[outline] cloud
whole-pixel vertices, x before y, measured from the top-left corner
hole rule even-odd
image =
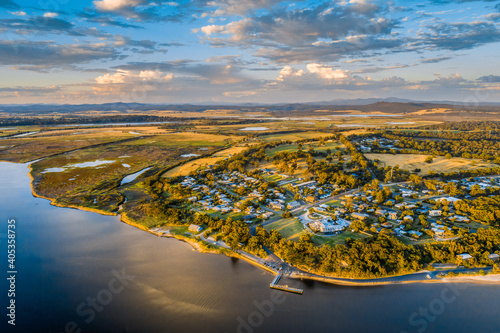
[[[93,1],[94,9],[88,9],[83,13],[79,14],[82,16],[91,16],[95,20],[104,20],[99,17],[107,17],[109,22],[118,23],[121,21],[111,20],[110,21],[109,16],[119,16],[139,22],[147,21],[151,22],[164,21],[179,21],[190,15],[187,11],[189,2],[181,7],[178,3],[168,2],[164,2],[160,0],[97,0]],[[163,6],[164,3],[168,6]]]
[[[21,7],[15,2],[11,0],[0,0],[0,8],[15,9],[17,9]]]
[[[364,52],[372,51],[389,50],[400,50],[406,43],[406,39],[396,38],[379,38],[371,36],[357,36],[334,42],[319,42],[309,45],[294,47],[283,46],[281,47],[262,47],[256,51],[256,55],[260,57],[265,58],[275,63],[298,63],[308,61],[337,61],[343,57],[349,55],[358,57],[365,56]]]
[[[346,78],[346,73],[340,69],[335,69],[335,70],[331,67],[329,67],[315,63],[311,63],[306,65],[306,67],[309,73],[316,74],[319,78],[326,79],[342,79]]]
[[[34,86],[23,87],[17,86],[19,87],[4,87],[0,88],[0,98],[17,97],[17,98],[22,97],[36,97],[43,96],[47,94],[51,94],[60,91],[60,87],[55,86],[43,87],[32,87]]]
[[[341,80],[352,78],[351,74],[347,71],[340,69],[335,69],[332,67],[323,64],[313,63],[307,63],[305,72],[303,69],[297,70],[288,65],[284,66],[277,78],[278,81],[284,81],[289,79],[308,80],[311,78],[316,79],[321,79],[327,81],[343,81]]]
[[[296,8],[283,5],[278,6],[267,12],[255,12],[240,19],[223,25],[207,25],[196,31],[200,32],[202,40],[206,40],[214,47],[257,47],[256,56],[263,57],[277,63],[288,63],[308,61],[334,61],[345,55],[357,53],[364,51],[398,47],[406,41],[392,31],[399,26],[399,20],[384,16],[388,9],[388,5],[380,1],[360,1],[338,2],[331,3],[325,2],[313,7],[305,8]]]
[[[494,22],[500,21],[500,13],[493,13],[486,15],[486,18],[489,20],[496,21]]]
[[[436,49],[458,50],[469,49],[486,44],[500,41],[500,31],[497,25],[493,23],[484,21],[477,21],[473,22],[464,22],[440,23],[428,26],[429,31],[419,33],[418,39],[416,42],[417,45],[423,45],[432,47]]]
[[[229,37],[218,41],[241,43],[253,45],[264,45],[269,42],[276,45],[301,46],[324,40],[334,42],[346,37],[359,36],[388,35],[396,25],[397,21],[378,16],[382,10],[379,6],[370,6],[368,10],[360,4],[354,3],[353,5],[333,8],[323,4],[314,8],[289,10],[288,8],[283,7],[266,14],[248,17],[223,25],[206,27],[206,36],[215,32],[228,35]]]
[[[287,77],[294,76],[300,76],[304,75],[304,70],[300,69],[301,70],[294,70],[291,66],[287,65],[281,69],[280,74],[277,78],[278,81],[284,81]]]
[[[47,12],[43,14],[43,17],[48,18],[54,18],[58,16],[58,13],[52,12]]]
[[[136,6],[141,3],[145,3],[145,1],[137,0],[98,0],[93,2],[93,3],[98,10],[105,11],[118,11],[126,8],[130,8]]]
[[[43,41],[39,42],[24,40],[0,40],[0,65],[22,65],[48,67],[61,67],[67,64],[78,64],[85,63],[97,60],[119,58],[117,50],[103,43],[82,45],[78,44],[57,44],[51,41]]]
[[[95,13],[92,13],[82,12],[77,14],[77,16],[86,19],[88,22],[95,23],[99,24],[103,26],[115,26],[119,27],[124,28],[143,29],[144,27],[135,24],[131,24],[126,22],[122,22],[114,19],[108,16],[103,15]]]
[[[237,62],[228,57],[220,59],[223,63],[218,63],[208,62],[202,63],[195,61],[186,59],[169,62],[132,62],[125,65],[116,66],[121,69],[138,71],[143,70],[152,70],[169,71],[178,74],[194,76],[200,79],[207,80],[212,84],[217,85],[234,84],[250,80],[241,73],[242,69],[241,65]]]
[[[486,83],[500,83],[500,76],[494,75],[490,75],[486,76],[482,76],[477,79],[478,81]]]
[[[201,29],[201,30],[204,34],[209,36],[210,35],[214,33],[218,33],[223,31],[224,29],[224,27],[219,25],[210,25],[208,26],[203,26]]]
[[[0,28],[3,28],[11,30],[16,33],[26,35],[36,32],[65,34],[77,36],[82,36],[82,34],[76,31],[73,24],[65,20],[47,16],[38,16],[26,19],[22,18],[12,19],[4,19],[0,20]]]
[[[126,70],[119,70],[114,74],[107,74],[97,77],[95,80],[97,84],[119,84],[126,83],[147,82],[151,81],[160,82],[170,81],[174,75],[171,73],[166,74],[158,70],[147,70],[136,73]]]
[[[26,12],[22,11],[18,11],[12,12],[9,11],[10,14],[17,16],[26,16]]]
[[[168,51],[163,48],[164,44],[158,44],[157,42],[150,40],[134,40],[127,36],[116,35],[111,39],[115,42],[112,44],[116,47],[120,47],[130,51],[137,54],[150,54],[158,52],[165,53]]]
[[[428,58],[424,59],[420,62],[424,64],[432,63],[436,63],[447,60],[452,59],[454,58],[450,56],[442,56],[444,57]]]
[[[216,0],[214,1],[197,1],[198,5],[202,7],[206,6],[214,9],[211,15],[217,16],[228,15],[239,15],[243,16],[247,14],[252,11],[265,9],[269,9],[284,2],[284,0]]]

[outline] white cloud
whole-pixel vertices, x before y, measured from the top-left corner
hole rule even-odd
[[[297,70],[288,65],[285,66],[281,69],[280,74],[277,78],[278,81],[283,81],[288,78],[307,76],[310,77],[318,77],[322,79],[329,80],[336,80],[340,81],[351,77],[350,73],[348,71],[344,71],[340,69],[333,69],[333,67],[329,67],[321,64],[315,63],[310,63],[306,65],[306,71],[302,70],[304,69]]]
[[[306,67],[309,73],[315,74],[321,78],[326,79],[343,79],[347,77],[346,72],[339,69],[334,70],[332,67],[328,67],[320,64],[314,63],[309,63]]]
[[[136,6],[138,5],[140,1],[138,0],[97,0],[92,3],[96,6],[97,9],[104,11],[113,11],[123,9],[121,8]]]
[[[116,84],[131,83],[143,81],[151,81],[162,82],[171,80],[173,77],[173,73],[167,74],[162,72],[158,70],[147,70],[138,72],[138,73],[126,70],[119,70],[114,74],[105,74],[96,78],[95,80],[97,84]]]
[[[9,11],[10,14],[17,16],[24,16],[27,14],[23,11],[19,11],[11,12]]]
[[[291,67],[287,65],[283,67],[284,68],[280,71],[280,75],[277,78],[278,81],[284,81],[285,78],[291,76],[301,76],[305,73],[304,72],[302,69],[298,70],[296,70]]]
[[[218,33],[223,31],[224,30],[224,26],[216,25],[210,25],[206,26],[202,26],[201,30],[204,34],[208,36],[214,33]]]
[[[47,12],[43,14],[43,17],[50,18],[54,18],[58,16],[58,14],[53,12]]]
[[[117,73],[110,75],[112,74],[106,74],[98,77],[94,80],[99,84],[105,84],[124,83],[125,81],[127,76],[129,75],[130,71],[123,71],[119,70]]]

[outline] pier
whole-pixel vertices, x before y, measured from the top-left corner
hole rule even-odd
[[[282,275],[283,274],[279,273],[270,284],[270,288],[299,294],[303,294],[303,290],[302,289],[289,287],[288,285],[278,285],[279,280],[281,279]]]

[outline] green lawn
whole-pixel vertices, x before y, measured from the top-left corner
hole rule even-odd
[[[302,223],[296,218],[290,218],[288,219],[282,219],[266,226],[265,225],[265,229],[269,231],[273,229],[278,231],[284,238],[295,240],[299,239],[301,235],[307,233],[303,228]]]
[[[342,201],[338,200],[331,200],[333,201],[329,201],[325,203],[325,204],[329,206],[339,207],[343,206],[339,203]]]
[[[331,245],[331,246],[339,244],[345,244],[345,239],[350,238],[348,237],[355,239],[362,239],[370,237],[366,235],[361,233],[354,233],[350,231],[345,231],[340,234],[333,236],[317,236],[315,234],[312,238],[313,243],[318,246],[323,246],[321,245],[327,244]]]

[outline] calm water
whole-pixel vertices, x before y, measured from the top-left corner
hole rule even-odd
[[[47,200],[31,197],[27,165],[0,162],[0,226],[1,236],[0,269],[6,276],[6,226],[8,218],[16,218],[17,274],[16,297],[17,313],[15,330],[6,324],[7,288],[6,279],[2,278],[1,289],[2,310],[0,332],[145,332],[385,332],[462,332],[500,332],[500,286],[460,285],[463,290],[452,290],[447,285],[407,285],[364,288],[342,287],[318,283],[304,283],[293,280],[284,282],[304,289],[304,296],[279,293],[277,299],[268,286],[273,276],[244,262],[221,256],[202,254],[193,251],[189,245],[172,239],[162,239],[121,223],[117,217],[102,216],[88,212],[50,206]],[[409,317],[420,309],[430,308],[426,318],[415,314],[411,325]],[[116,280],[113,269],[131,276],[123,282]],[[96,298],[96,310],[92,310],[86,302]]]

